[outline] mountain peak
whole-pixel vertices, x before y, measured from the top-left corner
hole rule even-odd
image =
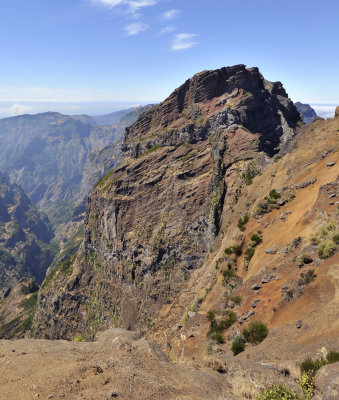
[[[193,143],[200,140],[204,140],[211,130],[208,126],[212,118],[222,118],[225,129],[233,124],[241,125],[252,132],[261,133],[261,149],[272,155],[281,142],[285,142],[300,121],[300,117],[292,102],[289,98],[280,82],[270,82],[264,79],[258,68],[246,68],[243,64],[214,70],[203,71],[195,75],[178,88],[164,101],[146,112],[130,127],[126,130],[123,150],[136,157],[142,152],[155,145],[179,145],[185,142]]]

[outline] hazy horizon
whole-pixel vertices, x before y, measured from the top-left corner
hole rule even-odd
[[[153,101],[109,102],[99,102],[101,101],[93,102],[19,102],[21,103],[0,102],[0,119],[27,114],[35,115],[33,114],[48,112],[56,112],[67,115],[78,115],[85,114],[91,116],[108,114],[112,112],[150,104],[156,104],[161,101]],[[335,109],[338,104],[306,103],[313,107],[318,116],[325,118],[333,118]]]

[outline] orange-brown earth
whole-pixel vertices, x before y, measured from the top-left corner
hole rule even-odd
[[[312,235],[328,225],[331,220],[338,230],[339,223],[338,140],[339,119],[331,119],[326,121],[318,120],[311,125],[303,128],[295,141],[293,151],[267,167],[260,176],[255,177],[252,184],[245,187],[239,201],[224,219],[223,231],[217,240],[221,249],[210,256],[203,269],[195,272],[190,288],[177,299],[171,307],[164,307],[154,328],[149,337],[162,337],[165,331],[168,338],[182,335],[186,338],[181,357],[189,359],[203,359],[207,356],[206,347],[210,339],[206,336],[209,324],[205,314],[211,310],[226,309],[224,296],[225,288],[222,282],[222,271],[227,267],[224,261],[218,271],[215,267],[218,260],[224,257],[225,248],[237,242],[245,250],[252,234],[261,231],[262,241],[256,248],[255,253],[248,266],[244,265],[244,255],[238,257],[235,267],[243,282],[236,287],[234,295],[242,295],[241,305],[230,304],[239,317],[251,310],[256,313],[248,319],[266,322],[270,331],[268,339],[258,346],[250,346],[236,358],[244,360],[250,359],[271,363],[281,367],[286,365],[296,378],[299,373],[298,363],[308,356],[316,356],[317,351],[324,346],[328,349],[339,349],[339,253],[327,259],[319,259],[316,246],[312,246],[310,239]],[[304,188],[294,189],[295,197],[278,209],[258,217],[254,215],[257,204],[272,190],[308,181],[314,177],[318,180]],[[281,288],[287,284],[292,289],[302,274],[311,269],[315,271],[316,279],[302,288],[301,293],[294,293],[295,298],[283,301]],[[230,354],[231,338],[246,325],[237,323],[225,333],[226,344],[214,345],[214,351],[223,357]],[[205,298],[195,316],[184,318],[187,312],[199,297]],[[236,227],[238,219],[247,212],[251,217],[243,233]],[[296,258],[303,253],[309,253],[314,261],[299,268]],[[300,243],[296,248],[283,251],[299,236]],[[268,283],[262,284],[261,279],[266,275],[274,276]],[[257,283],[262,286],[259,293],[250,287]],[[265,250],[276,247],[276,254],[267,254]],[[280,214],[290,210],[285,219],[280,219]],[[254,309],[250,306],[255,299],[260,300]],[[302,321],[300,329],[295,326],[298,320]],[[336,164],[328,166],[332,161]]]

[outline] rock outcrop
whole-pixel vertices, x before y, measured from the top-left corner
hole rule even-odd
[[[188,80],[162,103],[145,112],[126,132],[122,148],[125,157],[121,165],[98,182],[90,196],[86,215],[84,243],[73,264],[70,275],[58,274],[40,291],[35,319],[35,335],[49,338],[69,338],[77,332],[92,338],[97,329],[113,325],[144,331],[150,327],[162,306],[170,303],[185,288],[192,271],[201,268],[219,232],[225,207],[231,207],[235,200],[234,189],[227,186],[227,177],[235,173],[235,166],[242,165],[244,180],[250,180],[293,135],[301,122],[299,114],[279,82],[272,83],[265,80],[257,68],[246,69],[243,64],[214,71],[205,71]]]

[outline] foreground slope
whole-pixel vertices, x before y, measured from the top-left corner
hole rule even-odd
[[[255,175],[280,148],[286,146],[301,122],[299,114],[279,82],[267,82],[256,68],[247,69],[241,65],[213,71],[206,71],[196,75],[172,93],[168,99],[146,112],[126,131],[123,147],[125,158],[121,165],[98,182],[89,199],[86,219],[84,244],[67,274],[57,273],[49,279],[40,292],[35,320],[35,335],[51,338],[70,338],[77,334],[92,337],[97,329],[116,325],[144,331],[152,326],[162,305],[171,303],[186,287],[194,270],[201,268],[220,231],[224,213],[234,198],[234,188],[230,187],[225,178],[236,173],[237,165],[242,165],[249,176]]]
[[[171,353],[171,344],[183,336],[187,338],[177,351],[186,359],[205,359],[209,342],[219,359],[228,362],[232,357],[231,346],[233,338],[250,322],[258,320],[265,322],[269,329],[269,336],[258,346],[247,345],[246,350],[236,358],[266,363],[279,368],[286,368],[296,379],[299,375],[299,363],[309,356],[315,358],[322,346],[329,350],[339,350],[339,251],[339,175],[338,171],[339,159],[338,152],[339,108],[335,118],[324,121],[319,119],[301,130],[297,137],[290,144],[290,152],[281,155],[263,169],[261,174],[253,179],[253,183],[242,187],[242,193],[237,203],[224,210],[222,230],[217,241],[218,251],[210,256],[204,267],[193,274],[186,291],[181,293],[170,306],[163,308],[148,337],[158,341]],[[224,344],[213,343],[207,335],[210,326],[206,316],[209,311],[220,313],[230,310],[234,311],[238,320],[224,334]],[[238,220],[246,214],[250,216],[244,232],[238,228]],[[242,255],[230,254],[227,249],[236,244],[242,249]],[[269,207],[269,194],[280,193],[281,197]],[[229,274],[225,274],[229,267],[239,277],[228,280]],[[253,244],[253,234],[261,238],[258,245]],[[254,249],[251,259],[247,256],[249,247]],[[229,186],[234,183],[230,175],[227,179]]]
[[[196,363],[196,365],[186,365],[171,363],[158,345],[136,337],[130,332],[114,329],[103,333],[95,343],[87,343],[41,340],[0,341],[0,383],[2,390],[2,398],[10,400],[24,400],[38,398],[48,399],[89,400],[127,399],[200,400],[210,399],[215,400],[223,399],[234,400],[244,398],[233,389],[233,382],[226,380],[227,372],[237,375],[235,382],[242,382],[243,387],[252,385],[248,378],[246,368],[251,367],[253,379],[265,376],[266,382],[283,382],[284,378],[280,371],[246,362],[239,366],[217,364],[212,358],[205,363]]]

